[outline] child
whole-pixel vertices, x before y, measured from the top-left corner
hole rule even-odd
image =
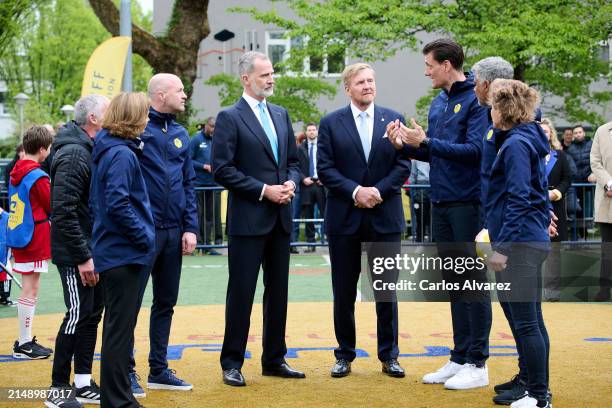
[[[48,156],[52,139],[50,132],[42,126],[32,126],[24,133],[23,142],[25,154],[23,160],[18,160],[10,174],[9,195],[10,209],[7,241],[14,258],[13,272],[21,274],[23,287],[18,302],[19,338],[14,344],[13,357],[23,359],[47,359],[53,350],[41,346],[32,335],[32,326],[41,273],[48,272],[48,261],[51,257],[50,250],[50,181],[48,175],[39,166]]]

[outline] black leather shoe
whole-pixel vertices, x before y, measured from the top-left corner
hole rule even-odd
[[[293,254],[300,254],[300,253],[297,247],[291,246],[290,249],[290,253]]]
[[[347,360],[343,359],[338,359],[333,367],[331,371],[331,376],[336,378],[340,377],[344,377],[349,375],[351,371],[351,364],[352,363]]]
[[[405,376],[404,369],[400,365],[397,359],[391,359],[382,363],[382,372],[388,375],[388,376],[400,378]]]
[[[233,369],[223,370],[223,380],[224,384],[232,386],[245,386],[246,383],[242,374],[240,370],[235,368],[231,368]]]
[[[305,374],[302,372],[293,369],[285,363],[277,365],[265,366],[262,367],[262,375],[267,376],[275,376],[285,378],[305,378]]]

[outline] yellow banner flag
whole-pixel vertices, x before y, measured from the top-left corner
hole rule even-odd
[[[111,99],[121,91],[122,82],[128,49],[131,38],[126,36],[118,36],[110,39],[98,46],[91,56],[87,64],[84,74],[81,97],[90,94],[99,94],[104,95]]]

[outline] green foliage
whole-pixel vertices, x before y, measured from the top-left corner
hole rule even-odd
[[[97,46],[110,37],[87,3],[83,1],[65,0],[48,1],[30,1],[35,10],[23,21],[24,27],[20,34],[11,38],[0,60],[0,77],[8,83],[7,105],[12,106],[13,96],[20,92],[25,92],[30,98],[24,109],[24,125],[48,123],[53,124],[66,119],[59,109],[66,104],[73,105],[80,96],[85,67],[90,56]],[[151,69],[141,57],[135,56],[133,62],[134,90],[144,90],[151,75]],[[151,26],[151,14],[143,15],[138,5],[133,11],[133,19],[140,24]],[[20,0],[4,0],[12,3]],[[13,118],[18,119],[15,113]]]
[[[291,58],[298,61],[306,56],[320,55],[333,39],[331,46],[340,47],[347,46],[350,56],[368,61],[385,59],[406,48],[416,49],[419,44],[414,34],[427,32],[450,36],[465,47],[468,66],[484,57],[498,55],[510,61],[515,68],[517,78],[536,85],[544,95],[557,95],[563,98],[563,105],[557,108],[557,113],[571,120],[599,124],[612,99],[610,68],[600,57],[602,41],[608,41],[612,30],[612,4],[607,0],[515,0],[511,5],[505,0],[432,0],[425,2],[418,0],[281,0],[291,8],[300,21],[280,17],[276,11],[263,11],[253,8],[238,8],[233,10],[249,13],[260,21],[286,29],[291,37],[308,37],[310,42],[302,49],[292,53]]]
[[[280,105],[287,109],[291,119],[295,123],[299,123],[318,122],[325,113],[319,111],[317,107],[317,103],[320,96],[325,96],[332,100],[336,93],[336,87],[325,82],[315,77],[300,76],[292,75],[283,75],[275,78],[275,92],[273,96],[268,98],[270,102]],[[240,80],[236,77],[228,74],[219,74],[211,77],[205,84],[219,87],[219,96],[221,106],[228,106],[233,104],[241,97],[243,90]]]

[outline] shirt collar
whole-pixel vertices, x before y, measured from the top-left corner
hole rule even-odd
[[[242,96],[252,109],[258,109],[258,104],[259,106],[260,101],[250,96],[244,92],[243,92]],[[262,101],[267,108],[267,104],[265,99]]]
[[[353,117],[356,119],[362,111],[358,108],[351,102],[350,105]],[[374,103],[371,103],[367,109],[365,111],[368,116],[368,117],[373,118],[374,114]]]

